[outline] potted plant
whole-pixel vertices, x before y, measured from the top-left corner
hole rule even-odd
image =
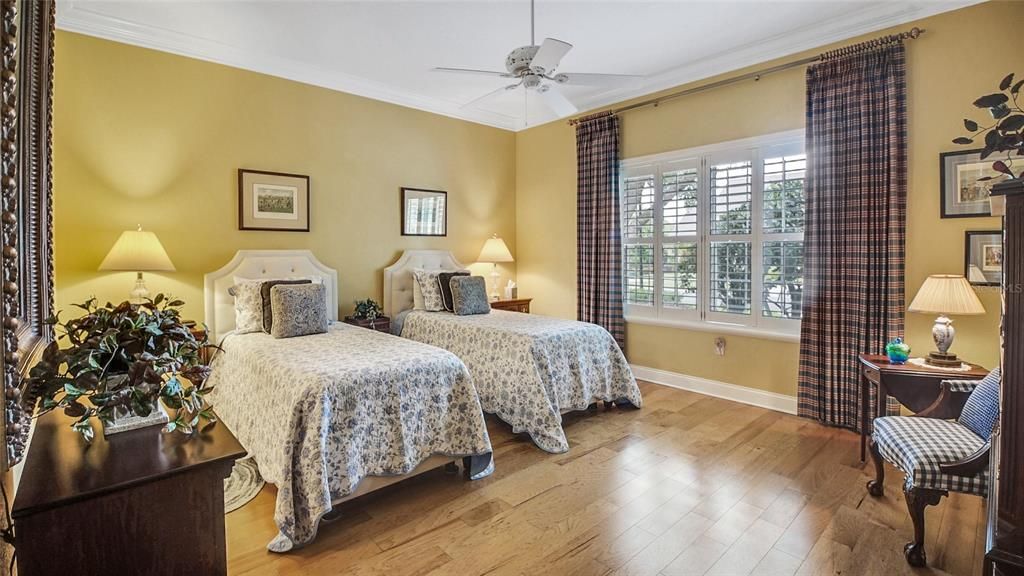
[[[105,434],[166,422],[166,430],[192,433],[204,418],[211,426],[216,420],[205,395],[212,389],[205,386],[210,370],[200,359],[200,350],[209,345],[205,336],[198,340],[180,318],[181,300],[170,300],[160,294],[139,304],[124,302],[115,306],[109,303],[100,307],[94,298],[75,306],[85,311],[83,316],[61,323],[57,315],[45,320],[56,327],[57,337],[44,351],[40,360],[30,371],[28,385],[34,396],[41,399],[42,414],[59,408],[76,421],[71,426],[89,442],[95,435],[90,420],[94,418],[103,423]],[[160,401],[177,412],[170,420]]]
[[[370,321],[371,327],[375,327],[375,320],[382,315],[382,310],[380,305],[372,299],[366,299],[364,300],[356,300],[353,317],[357,319],[365,319]]]
[[[1015,75],[1011,73],[1000,82],[998,92],[985,95],[974,101],[974,106],[981,109],[987,109],[993,121],[990,125],[984,126],[970,119],[963,119],[964,127],[971,134],[954,139],[953,143],[961,145],[972,145],[979,139],[985,144],[980,156],[982,160],[997,154],[1000,158],[993,161],[992,167],[994,171],[1004,174],[1011,179],[1019,179],[1024,177],[1024,168],[1013,169],[1014,155],[1024,160],[1024,110],[1018,100],[1024,83],[1024,79],[1014,82]],[[992,177],[981,177],[981,181],[994,179]]]

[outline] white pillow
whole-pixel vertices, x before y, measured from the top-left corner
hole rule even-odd
[[[417,310],[423,310],[424,308],[423,294],[418,281],[413,277],[413,308]]]
[[[261,332],[263,323],[262,300],[260,290],[264,280],[248,280],[235,278],[241,280],[229,289],[229,293],[234,297],[235,317],[235,333],[242,334],[256,332]]]
[[[414,279],[420,290],[423,306],[421,309],[428,311],[444,311],[442,295],[438,281],[438,274],[443,270],[437,270],[431,271],[419,269],[413,269]],[[415,304],[415,291],[414,293],[414,306]]]

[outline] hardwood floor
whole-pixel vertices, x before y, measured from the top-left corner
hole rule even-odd
[[[954,494],[927,512],[929,569],[911,571],[902,558],[902,547],[912,533],[900,486],[902,474],[889,469],[884,499],[871,499],[864,487],[871,467],[858,461],[858,436],[851,432],[827,428],[801,418],[676,389],[641,382],[646,404],[643,410],[599,410],[565,419],[571,448],[568,454],[548,455],[495,419],[489,422],[497,472],[485,480],[470,482],[437,470],[342,505],[342,518],[321,527],[317,541],[285,556],[267,552],[264,546],[277,533],[272,518],[276,491],[269,484],[254,501],[227,516],[229,570],[232,574],[475,575],[549,574],[566,576],[807,575],[980,574],[984,535],[982,499]]]

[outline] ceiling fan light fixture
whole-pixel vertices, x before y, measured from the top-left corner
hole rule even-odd
[[[571,43],[548,37],[537,46],[534,35],[535,23],[533,4],[531,0],[531,26],[530,45],[517,47],[505,59],[506,72],[461,68],[433,68],[437,71],[519,79],[518,83],[498,88],[463,105],[463,108],[475,106],[522,86],[524,94],[524,122],[526,117],[526,95],[532,91],[540,96],[539,102],[560,117],[576,113],[578,108],[558,89],[558,85],[606,86],[610,87],[633,81],[637,76],[606,74],[555,73],[563,59],[573,47]]]

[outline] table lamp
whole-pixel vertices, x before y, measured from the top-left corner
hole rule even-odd
[[[931,331],[938,351],[931,351],[925,361],[928,364],[941,367],[959,367],[961,362],[954,353],[947,352],[954,341],[955,330],[948,315],[979,315],[985,313],[985,309],[965,277],[958,275],[931,275],[926,279],[908,308],[910,312],[939,314]]]
[[[490,275],[492,280],[492,290],[491,299],[496,300],[500,299],[498,290],[500,275],[497,269],[497,263],[513,262],[514,260],[507,246],[503,240],[495,234],[494,236],[486,241],[482,249],[478,258],[478,262],[487,263],[492,263],[493,267]]]
[[[102,262],[99,269],[103,271],[131,271],[137,273],[135,287],[130,293],[130,301],[136,304],[144,302],[149,295],[143,276],[143,272],[152,271],[176,271],[174,266],[154,232],[143,231],[141,225],[137,229],[123,232]]]

